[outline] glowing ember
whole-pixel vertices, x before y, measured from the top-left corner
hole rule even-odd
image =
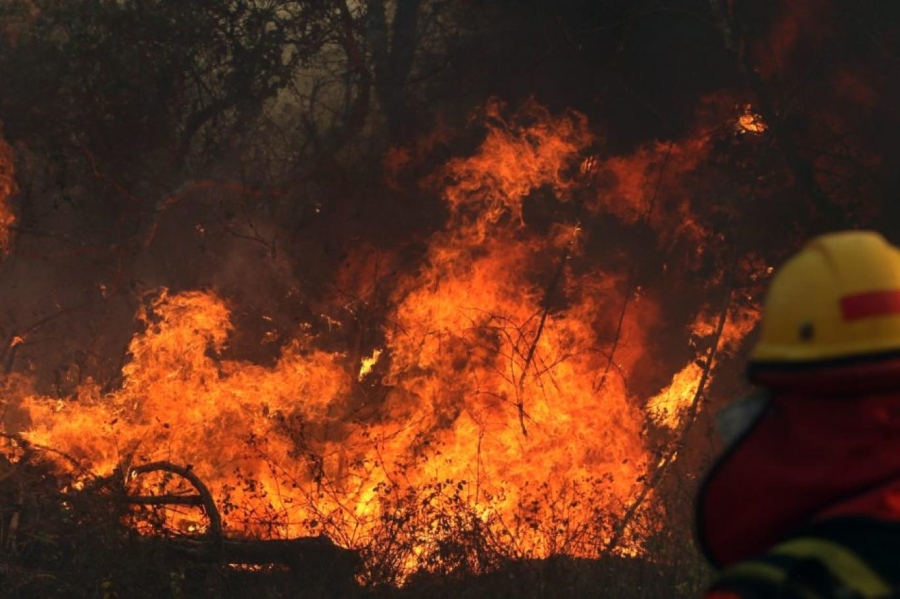
[[[378,361],[382,353],[383,353],[381,349],[375,349],[370,357],[362,358],[360,369],[359,368],[358,380],[363,380],[367,375],[371,373],[373,368]]]
[[[738,118],[736,125],[736,130],[740,133],[760,134],[765,132],[768,128],[761,115],[754,112],[751,105],[745,105],[743,111]]]
[[[613,538],[622,538],[618,550],[632,555],[641,550],[639,539],[623,534],[621,520],[641,494],[646,474],[656,466],[643,434],[647,418],[676,429],[704,371],[694,360],[672,366],[673,383],[644,409],[628,382],[652,349],[651,332],[662,323],[660,304],[623,274],[585,258],[588,233],[578,218],[561,219],[542,231],[527,224],[525,205],[531,193],[546,189],[560,205],[601,171],[620,173],[616,193],[600,194],[586,207],[597,215],[602,209],[632,223],[643,213],[665,162],[688,168],[706,151],[702,134],[681,144],[641,148],[634,156],[607,161],[585,156],[594,140],[583,115],[554,116],[532,102],[508,119],[497,103],[490,105],[486,138],[474,156],[452,160],[429,183],[440,185],[450,214],[445,229],[434,234],[416,270],[399,274],[383,321],[383,348],[366,347],[354,358],[318,349],[316,336],[299,333],[270,367],[224,357],[232,326],[227,300],[211,292],[157,293],[138,314],[143,329],[131,341],[121,387],[108,395],[88,381],[71,401],[29,395],[20,403],[32,419],[25,436],[29,441],[60,450],[98,475],[162,460],[185,465],[207,485],[221,512],[225,534],[272,538],[324,533],[345,546],[392,546],[393,567],[406,572],[445,562],[448,540],[465,533],[521,558],[556,554],[595,555]],[[675,232],[654,223],[660,234],[702,238],[707,232],[692,216],[686,199],[668,206],[681,225]],[[132,493],[166,495],[182,492],[169,477],[144,474],[126,481]],[[731,314],[718,340],[721,347],[734,347],[756,321]],[[207,531],[202,511],[168,513],[168,527],[185,532]],[[715,318],[701,310],[694,334],[706,338]],[[371,265],[371,251],[356,266],[362,272]],[[328,327],[339,329],[342,323],[329,318]]]
[[[9,204],[9,200],[16,191],[12,149],[0,134],[0,258],[9,251],[11,236],[10,230],[15,222],[15,217]]]

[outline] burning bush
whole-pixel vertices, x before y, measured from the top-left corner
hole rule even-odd
[[[63,452],[57,468],[78,480],[72,464],[94,476],[132,479],[130,473],[161,461],[183,464],[205,485],[220,515],[223,534],[232,539],[283,539],[323,534],[344,546],[361,549],[366,562],[363,578],[371,584],[404,582],[413,574],[438,573],[457,576],[491,571],[512,559],[640,553],[663,524],[655,487],[662,472],[677,459],[680,430],[694,415],[719,350],[733,349],[755,324],[753,314],[732,301],[727,289],[725,307],[700,309],[688,325],[699,352],[680,366],[651,339],[666,313],[661,296],[637,285],[633,266],[630,273],[602,255],[603,243],[592,238],[605,218],[650,225],[658,244],[694,243],[688,267],[705,251],[708,235],[679,182],[705,158],[713,132],[703,131],[679,145],[656,144],[604,163],[585,116],[571,112],[557,116],[532,101],[514,112],[493,101],[485,112],[485,139],[472,156],[455,158],[421,184],[438,190],[447,207],[445,226],[431,234],[422,258],[411,268],[396,269],[387,284],[376,334],[354,354],[327,350],[325,340],[341,334],[349,308],[340,306],[298,328],[269,366],[236,357],[228,350],[234,328],[229,300],[212,291],[157,291],[145,297],[118,386],[105,390],[88,377],[66,401],[31,393],[15,403],[29,421],[20,432],[29,443]],[[183,498],[173,506],[134,512],[125,521],[146,534],[208,534],[212,508],[191,510]],[[640,366],[649,359],[665,359],[673,382],[645,405],[635,387],[646,386]],[[363,306],[376,263],[360,254],[355,276],[341,275],[342,295]],[[184,491],[168,477],[126,484],[129,493],[176,497]],[[541,222],[528,210],[539,201],[553,215]],[[638,196],[659,193],[653,182],[671,181],[668,191],[648,200]],[[674,214],[684,220],[674,231],[662,224]],[[618,173],[613,183],[596,175],[606,169]],[[637,208],[621,209],[623,198]]]

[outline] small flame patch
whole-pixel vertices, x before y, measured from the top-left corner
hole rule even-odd
[[[358,375],[358,380],[362,381],[367,375],[371,373],[374,366],[378,361],[382,353],[382,349],[375,349],[370,357],[362,358],[361,365]]]

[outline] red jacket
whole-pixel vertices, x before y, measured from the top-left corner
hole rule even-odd
[[[856,517],[892,528],[894,523],[900,523],[900,357],[848,364],[828,364],[805,370],[774,369],[751,371],[751,379],[773,391],[769,407],[731,449],[727,450],[708,475],[698,497],[697,522],[699,544],[714,565],[725,568],[765,554],[774,547],[822,523]],[[710,591],[709,599],[724,599],[730,596],[723,591]]]

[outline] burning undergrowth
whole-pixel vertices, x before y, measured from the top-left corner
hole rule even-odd
[[[129,476],[131,468],[161,460],[186,465],[207,485],[221,513],[226,536],[276,539],[324,534],[343,546],[363,549],[371,582],[399,582],[415,571],[481,572],[493,568],[501,558],[539,558],[559,554],[590,557],[609,552],[641,554],[643,540],[659,529],[661,505],[654,484],[661,469],[676,458],[679,432],[693,416],[721,351],[733,351],[755,324],[753,297],[739,298],[729,266],[747,277],[766,267],[757,260],[721,256],[725,241],[694,210],[688,182],[707,157],[716,131],[700,130],[686,140],[644,146],[625,156],[603,156],[601,142],[583,114],[553,114],[531,101],[515,112],[494,101],[485,111],[483,141],[472,155],[455,157],[420,182],[441,194],[447,219],[414,263],[385,251],[381,262],[365,246],[351,252],[331,314],[349,314],[364,308],[374,280],[383,297],[376,332],[349,352],[337,351],[322,338],[349,335],[350,321],[323,316],[298,326],[271,364],[258,364],[229,355],[235,320],[229,298],[213,290],[172,291],[157,288],[144,296],[119,386],[108,389],[88,379],[66,398],[24,392],[20,377],[3,387],[5,410],[21,414],[18,434],[29,443],[65,454],[58,467],[83,478],[117,475],[135,494],[171,494],[170,481]],[[668,257],[658,265],[665,272],[704,273],[708,286],[696,288],[684,322],[673,323],[665,287],[636,265],[649,247]],[[147,532],[204,533],[211,524],[200,508],[158,509],[149,528],[146,508],[130,512],[129,523]],[[685,346],[675,352],[656,339],[659,330],[676,328]],[[601,237],[612,229],[624,243]],[[530,218],[533,209],[544,215],[540,224]]]

